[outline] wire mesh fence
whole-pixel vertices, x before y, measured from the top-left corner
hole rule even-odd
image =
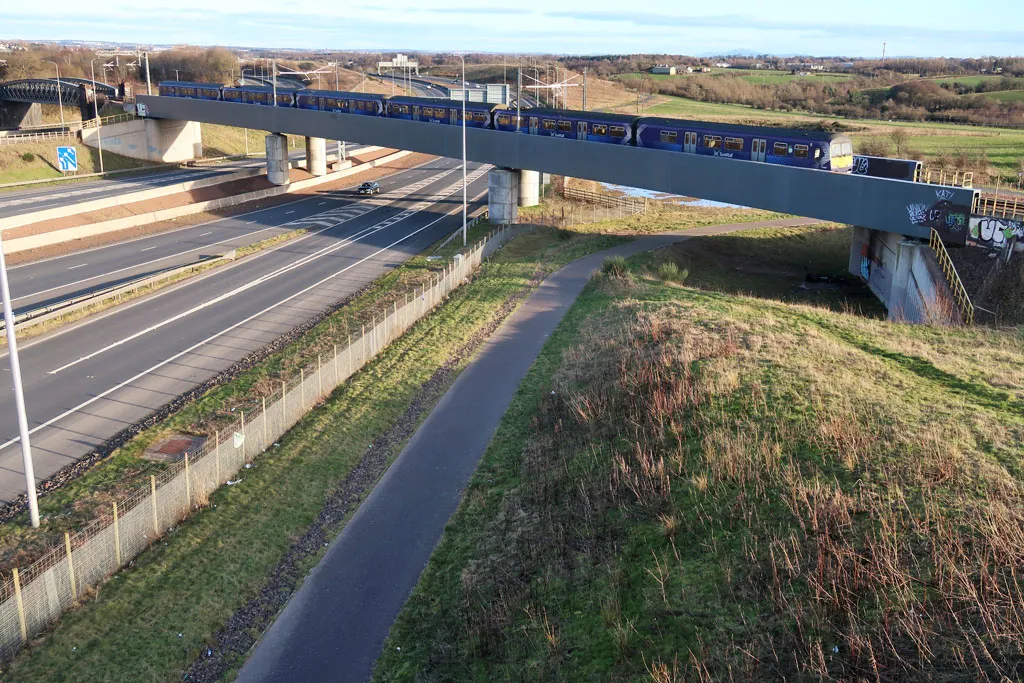
[[[232,477],[297,423],[312,408],[444,300],[447,295],[460,286],[479,265],[508,241],[514,229],[508,226],[493,232],[451,263],[427,285],[407,295],[404,305],[395,304],[380,321],[328,355],[321,355],[313,368],[302,368],[298,378],[282,382],[272,395],[264,397],[258,410],[240,414],[231,432],[218,432],[200,448],[151,478],[149,483],[111,506],[109,511],[76,534],[65,534],[64,543],[21,572],[16,570],[0,584],[0,655],[7,659],[27,640],[46,628],[93,587],[121,568],[195,509],[205,507],[211,494],[220,486],[232,483]]]
[[[642,204],[632,205],[622,204],[610,206],[605,206],[593,204],[572,204],[558,206],[536,213],[531,213],[529,219],[533,223],[560,228],[625,218],[644,213],[645,209]]]

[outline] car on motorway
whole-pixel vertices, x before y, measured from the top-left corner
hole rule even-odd
[[[357,193],[370,195],[379,194],[381,189],[379,184],[376,182],[368,181],[361,184],[357,189]]]

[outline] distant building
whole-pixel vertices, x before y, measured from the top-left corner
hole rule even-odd
[[[714,64],[715,67],[720,68],[730,68],[731,65],[727,62],[719,62]]]
[[[692,74],[694,71],[693,67],[689,66],[688,65],[685,69],[685,72],[688,74]]]
[[[677,71],[676,66],[672,66],[665,64],[667,65],[656,65],[650,69],[650,73],[654,74],[669,75],[676,75]]]
[[[697,69],[702,73],[709,73],[711,72],[711,68],[707,66],[701,66]]]

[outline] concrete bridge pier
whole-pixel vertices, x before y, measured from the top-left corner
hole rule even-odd
[[[540,200],[540,173],[537,171],[523,170],[518,171],[519,177],[518,207],[529,207],[538,205]]]
[[[278,133],[271,133],[266,136],[265,140],[267,171],[267,179],[274,185],[286,185],[290,183],[290,162],[288,152],[288,140],[286,136]]]
[[[851,247],[849,269],[851,273],[860,277],[887,308],[889,321],[935,324],[957,324],[960,319],[953,294],[934,253],[926,242],[892,233],[855,226]]]
[[[520,191],[520,176],[517,170],[505,168],[494,168],[488,172],[488,207],[489,219],[492,224],[511,224],[517,222]]]
[[[326,141],[324,138],[312,137],[306,137],[305,142],[307,171],[314,176],[322,176],[327,174],[327,162]]]
[[[82,142],[89,147],[98,148],[101,138],[103,151],[133,158],[162,163],[176,163],[202,157],[203,151],[201,124],[197,122],[156,119],[136,119],[129,121],[101,126],[97,134],[97,127],[84,129],[81,133]]]

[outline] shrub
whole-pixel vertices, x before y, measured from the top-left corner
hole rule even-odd
[[[602,273],[611,277],[624,277],[628,271],[625,258],[621,256],[612,256],[605,258],[602,267]]]
[[[35,155],[30,152],[26,152],[21,155],[21,159],[25,162],[29,163],[35,161]]]
[[[680,269],[678,265],[674,262],[663,262],[658,268],[658,275],[660,279],[670,282],[684,282],[688,276],[688,269]]]

